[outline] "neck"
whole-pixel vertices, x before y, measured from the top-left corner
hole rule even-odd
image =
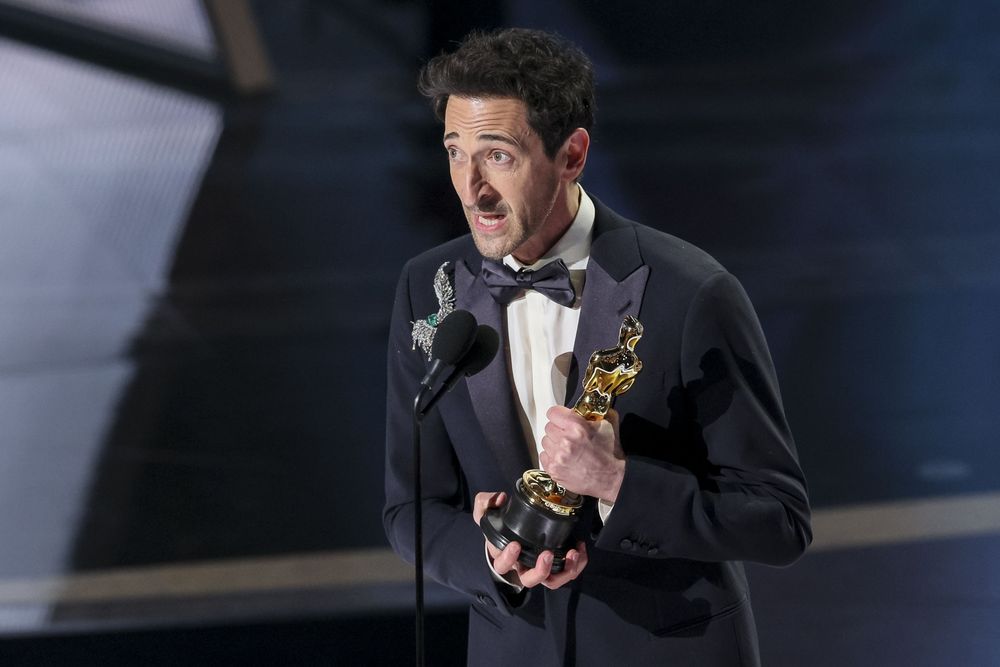
[[[556,193],[553,204],[546,221],[536,233],[512,253],[515,259],[522,264],[531,265],[544,256],[567,231],[574,221],[579,210],[580,200],[580,187],[574,182],[570,182],[567,186]]]

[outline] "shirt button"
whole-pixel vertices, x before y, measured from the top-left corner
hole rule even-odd
[[[620,547],[624,550],[629,550],[633,548],[633,543],[628,539],[626,538],[621,540]]]
[[[649,556],[654,556],[658,554],[660,550],[656,547],[654,546],[649,548],[647,552]]]

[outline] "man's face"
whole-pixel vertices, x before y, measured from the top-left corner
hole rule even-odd
[[[545,156],[541,140],[528,124],[526,107],[520,100],[509,98],[470,98],[452,96],[448,101],[445,115],[444,144],[449,156],[452,183],[461,200],[475,244],[483,256],[497,260],[522,248],[522,252],[539,241],[523,245],[547,225],[550,230],[562,221],[550,221],[561,187],[561,171],[556,162]]]

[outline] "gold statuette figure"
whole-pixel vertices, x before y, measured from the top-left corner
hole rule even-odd
[[[643,333],[643,326],[634,316],[626,316],[620,328],[618,345],[612,348],[596,351],[591,355],[583,382],[583,394],[574,407],[575,411],[587,420],[594,421],[602,419],[610,408],[614,397],[626,392],[632,385],[635,378],[642,369],[642,362],[635,353],[635,347]]]

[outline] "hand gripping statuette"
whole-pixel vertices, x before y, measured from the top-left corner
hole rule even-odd
[[[556,573],[563,569],[572,534],[583,500],[581,496],[561,486],[542,469],[526,470],[516,483],[505,506],[488,510],[479,523],[486,537],[497,548],[502,549],[511,541],[518,541],[522,546],[519,562],[528,567],[533,567],[539,555],[547,549],[554,554],[551,572]],[[626,316],[620,328],[618,346],[595,351],[590,357],[583,381],[583,392],[573,409],[585,419],[595,421],[603,419],[616,397],[630,389],[643,365],[634,350],[643,333],[643,326],[634,316]]]

